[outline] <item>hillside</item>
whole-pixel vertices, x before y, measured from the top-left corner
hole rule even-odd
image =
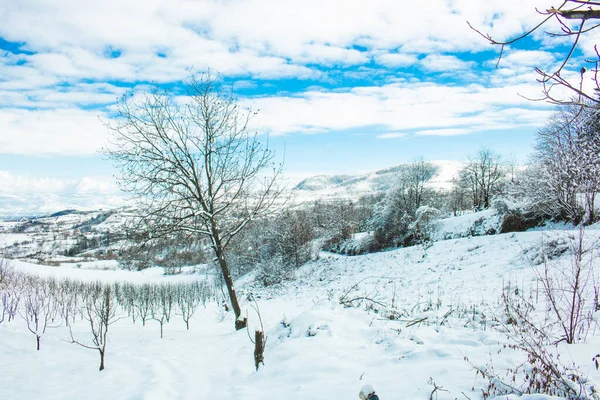
[[[106,371],[97,371],[97,353],[69,343],[69,330],[62,325],[47,330],[43,338],[41,351],[35,352],[35,340],[20,319],[0,324],[0,343],[11,343],[0,347],[0,385],[6,399],[196,399],[200,398],[258,400],[266,397],[294,399],[354,399],[365,382],[374,385],[381,399],[429,400],[435,385],[443,387],[438,399],[479,398],[485,383],[463,358],[467,357],[476,365],[488,364],[492,355],[495,368],[508,368],[523,360],[523,354],[503,348],[509,342],[497,322],[502,313],[501,295],[506,288],[513,287],[532,297],[542,296],[535,277],[545,245],[568,246],[576,231],[548,230],[438,241],[429,247],[419,246],[363,256],[347,257],[327,253],[297,270],[294,279],[266,289],[255,282],[251,273],[236,282],[252,328],[261,326],[252,306],[258,307],[268,339],[264,366],[254,372],[252,353],[254,348],[245,331],[233,332],[233,315],[222,308],[218,300],[197,309],[188,332],[177,314],[165,327],[165,338],[160,340],[158,322],[149,320],[144,327],[139,320],[134,324],[126,312],[120,311],[121,319],[111,326]],[[15,262],[15,269],[47,276],[58,276],[90,281],[167,282],[205,280],[207,275],[161,276],[161,270],[152,269],[141,272],[108,271],[51,267]],[[600,380],[591,360],[600,342],[599,337],[591,336],[588,344],[564,348],[565,362],[578,364],[587,375],[588,382]],[[78,320],[73,325],[76,334],[85,335],[86,325]],[[550,396],[526,395],[522,399],[551,400]],[[569,265],[568,252],[553,261]],[[593,227],[586,233],[591,240],[600,233]]]

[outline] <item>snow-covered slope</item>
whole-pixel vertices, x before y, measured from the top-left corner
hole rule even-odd
[[[542,241],[569,240],[569,231],[536,231],[440,241],[427,248],[419,246],[363,256],[347,257],[323,253],[320,259],[301,267],[296,274],[296,279],[275,287],[261,288],[248,275],[235,283],[250,321],[250,330],[261,325],[252,307],[258,305],[267,337],[265,365],[255,372],[253,362],[253,346],[246,331],[233,331],[233,316],[215,302],[199,308],[188,332],[178,316],[165,326],[165,338],[160,340],[158,323],[150,320],[144,328],[139,321],[135,324],[126,315],[110,328],[105,371],[97,372],[98,353],[69,343],[69,330],[63,326],[49,329],[42,339],[42,350],[36,353],[35,340],[20,319],[0,324],[0,386],[3,399],[162,399],[261,400],[266,398],[343,400],[358,398],[358,392],[365,383],[373,384],[382,400],[425,400],[430,398],[434,383],[446,390],[437,392],[439,399],[480,398],[483,383],[464,358],[483,366],[493,354],[495,368],[513,367],[523,356],[503,348],[506,337],[493,327],[493,313],[499,311],[498,302],[503,286],[510,285],[535,296],[537,289],[534,266],[540,259]],[[573,361],[589,374],[588,379],[600,381],[590,358],[597,353],[600,337],[593,336],[588,344],[570,347],[564,356],[567,362]],[[82,271],[61,273],[79,279],[90,273],[98,280],[124,279],[113,271]],[[53,268],[17,263],[14,267],[44,274],[52,274]],[[86,335],[86,325],[78,320],[73,327],[75,334]],[[127,280],[147,281],[150,276],[129,272]],[[550,396],[523,396],[522,399],[550,400]],[[190,274],[180,279],[205,279]],[[257,301],[249,302],[250,293]]]

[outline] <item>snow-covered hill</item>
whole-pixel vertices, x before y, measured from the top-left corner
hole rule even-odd
[[[357,199],[362,196],[385,191],[393,187],[398,179],[398,177],[404,166],[399,164],[398,166],[393,167],[358,175],[319,175],[305,179],[298,184],[294,189],[296,201],[307,201],[321,199]],[[457,161],[432,161],[430,162],[438,168],[438,175],[431,181],[431,186],[438,189],[449,189],[451,186],[451,182],[463,164]]]
[[[120,248],[122,242],[126,236],[124,225],[126,220],[132,216],[128,209],[122,208],[109,211],[87,211],[65,210],[41,217],[21,218],[17,220],[10,220],[0,221],[0,253],[8,258],[35,259],[40,261],[65,262],[80,262],[82,257],[93,256]]]

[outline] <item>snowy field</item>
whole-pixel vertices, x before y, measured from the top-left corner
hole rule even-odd
[[[134,323],[124,311],[120,320],[110,327],[105,370],[98,372],[99,353],[70,343],[69,329],[62,325],[48,329],[41,341],[41,350],[36,352],[35,339],[20,317],[0,324],[0,399],[215,399],[255,400],[269,398],[304,399],[357,399],[360,388],[367,383],[374,385],[381,400],[480,399],[485,381],[477,376],[465,356],[475,365],[485,365],[493,357],[494,368],[507,368],[523,361],[523,354],[502,348],[508,339],[492,322],[501,307],[499,303],[503,288],[510,285],[532,296],[540,294],[534,267],[541,259],[542,243],[568,244],[570,232],[558,230],[528,232],[439,241],[427,248],[419,246],[380,253],[351,257],[326,254],[299,269],[294,280],[268,288],[261,288],[249,275],[236,282],[252,329],[260,324],[247,295],[252,294],[257,300],[267,338],[264,366],[255,372],[253,356],[254,347],[246,331],[234,332],[233,315],[215,301],[200,307],[192,319],[189,332],[180,317],[176,316],[166,325],[161,340],[158,322]],[[51,267],[15,261],[14,268],[32,274],[91,281],[165,282],[179,280],[207,279],[198,275],[163,276],[159,269],[136,272],[66,267]],[[593,331],[586,344],[561,347],[563,362],[574,363],[593,381],[600,382],[600,374],[595,370],[592,360],[600,345],[600,335]],[[73,325],[74,336],[85,337],[88,325],[77,320]],[[548,396],[526,394],[523,399],[553,399]],[[591,229],[586,235],[597,236],[599,231]],[[390,309],[397,313],[390,319]],[[441,388],[432,395],[435,385]]]

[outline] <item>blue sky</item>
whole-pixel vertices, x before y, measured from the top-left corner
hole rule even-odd
[[[111,164],[98,153],[110,135],[103,125],[116,98],[129,90],[141,90],[151,82],[177,88],[191,70],[199,72],[208,68],[221,74],[226,84],[232,84],[240,104],[260,110],[255,122],[257,131],[269,136],[269,144],[282,156],[285,149],[286,167],[291,180],[319,173],[360,173],[399,164],[421,156],[428,160],[463,160],[484,146],[523,161],[531,149],[533,134],[552,109],[547,103],[529,101],[520,96],[539,97],[540,88],[535,81],[534,65],[550,69],[560,60],[564,47],[537,36],[507,50],[499,68],[494,68],[498,51],[468,28],[466,21],[499,38],[512,37],[538,21],[535,7],[548,9],[552,1],[514,0],[431,0],[426,3],[390,1],[360,1],[178,0],[111,0],[88,2],[68,0],[16,0],[0,4],[0,188],[0,207],[48,209],[69,205],[74,197],[89,206],[112,205],[119,201]],[[594,37],[585,38],[579,58],[593,50]]]

